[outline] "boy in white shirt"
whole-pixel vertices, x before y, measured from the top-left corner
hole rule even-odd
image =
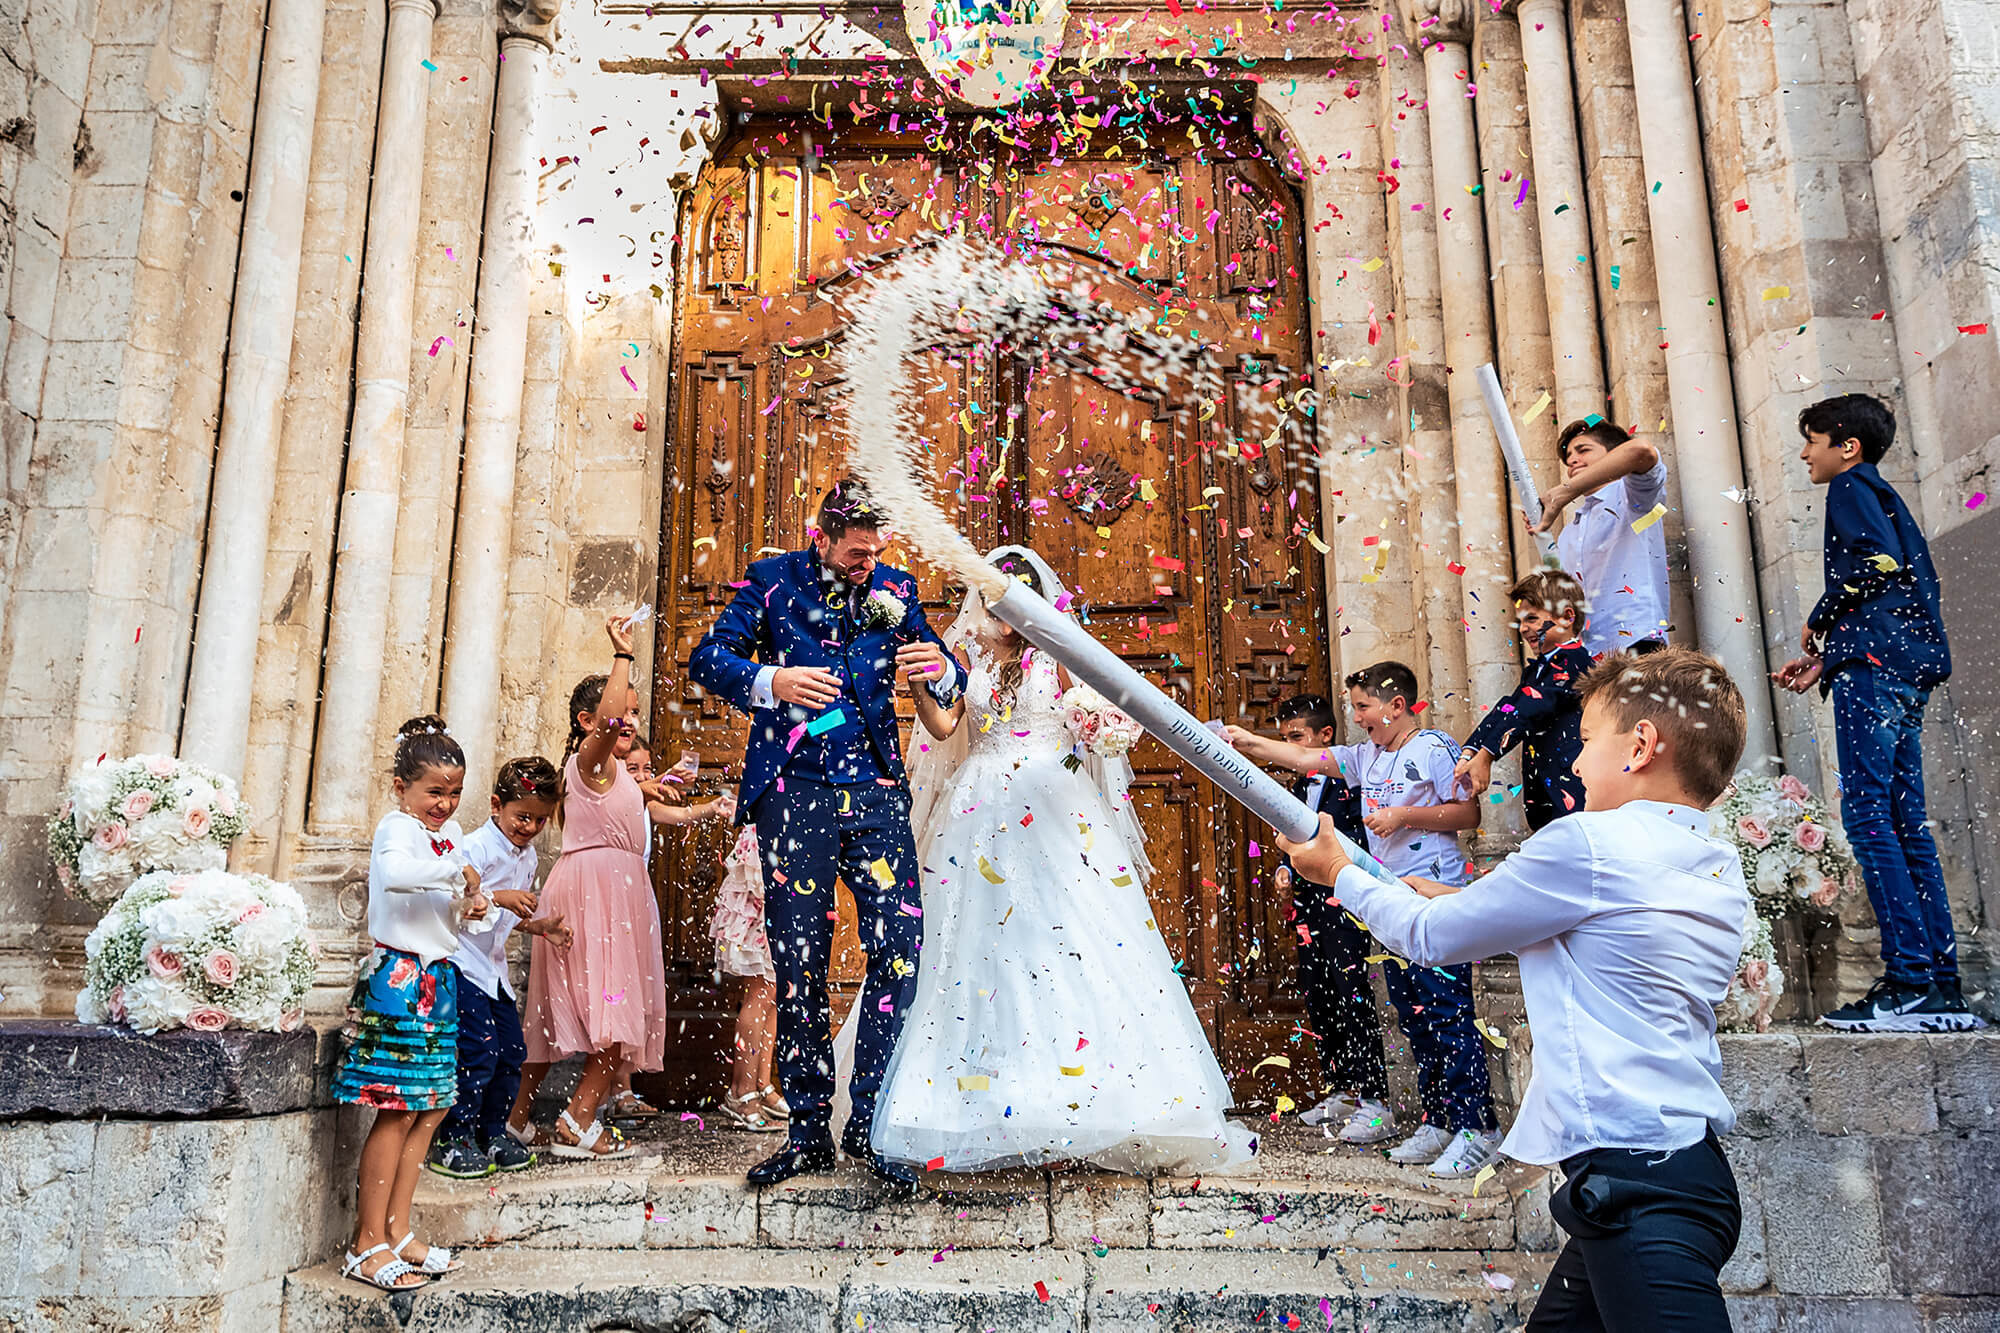
[[[538,757],[512,759],[500,768],[491,798],[491,819],[460,839],[459,849],[494,905],[483,920],[466,922],[460,930],[458,948],[449,961],[458,973],[458,1094],[441,1127],[426,1164],[438,1174],[464,1179],[528,1168],[537,1160],[529,1148],[504,1131],[520,1081],[525,1049],[516,994],[509,975],[507,942],[513,930],[542,935],[567,948],[571,933],[560,917],[534,919],[537,857],[532,844],[552,816],[560,797],[560,774],[548,760]]]
[[[1721,1089],[1714,1014],[1734,974],[1750,904],[1735,848],[1707,836],[1706,808],[1727,788],[1744,744],[1743,697],[1718,661],[1688,649],[1602,660],[1583,681],[1583,748],[1574,768],[1587,787],[1586,809],[1544,827],[1469,892],[1424,878],[1387,883],[1352,865],[1322,818],[1320,835],[1304,846],[1279,840],[1301,872],[1328,883],[1382,942],[1427,965],[1515,952],[1534,1041],[1533,1074],[1504,1151],[1524,1163],[1561,1164],[1566,1181],[1550,1201],[1553,1215],[1570,1235],[1528,1323],[1530,1333],[1572,1328],[1624,1333],[1729,1328],[1717,1275],[1735,1248],[1742,1214],[1735,1183],[1716,1136],[1732,1129],[1735,1115]]]
[[[1667,471],[1657,446],[1595,415],[1566,425],[1557,445],[1567,478],[1543,496],[1543,518],[1533,531],[1547,534],[1567,507],[1575,507],[1555,544],[1562,566],[1583,584],[1588,615],[1581,637],[1594,657],[1626,651],[1649,652],[1667,645],[1669,600],[1664,524]]]
[[[1445,732],[1420,727],[1416,713],[1419,695],[1415,673],[1400,662],[1382,662],[1348,676],[1346,683],[1355,720],[1370,736],[1366,743],[1315,749],[1270,740],[1236,727],[1228,728],[1228,738],[1256,761],[1307,773],[1337,768],[1350,785],[1360,789],[1370,851],[1396,874],[1417,874],[1452,885],[1464,884],[1468,871],[1455,834],[1478,825],[1477,801],[1456,798],[1459,745]],[[1391,964],[1384,967],[1385,984],[1418,1064],[1425,1122],[1388,1154],[1391,1160],[1406,1164],[1428,1163],[1431,1176],[1454,1179],[1472,1176],[1496,1157],[1500,1144],[1482,1038],[1475,1027],[1470,966],[1452,972]],[[1301,868],[1306,879],[1323,882]]]

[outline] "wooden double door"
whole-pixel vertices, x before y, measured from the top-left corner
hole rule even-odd
[[[928,348],[913,377],[937,496],[982,550],[1007,542],[1033,546],[1088,603],[1090,630],[1198,715],[1270,727],[1274,702],[1299,690],[1327,691],[1330,677],[1313,449],[1306,301],[1297,197],[1266,161],[1219,159],[1188,144],[1143,162],[1089,155],[1056,163],[949,160],[892,133],[773,120],[743,125],[692,190],[681,235],[653,723],[663,762],[685,745],[723,782],[739,774],[747,719],[688,680],[688,657],[753,559],[802,546],[820,495],[845,469],[841,306],[884,258],[958,227],[1032,265],[1132,336],[1205,342],[1222,377],[1204,401],[1185,382],[1111,382],[1087,321],[1021,347],[969,340]],[[1242,1099],[1305,1091],[1312,1057],[1301,1041],[1288,902],[1273,890],[1268,834],[1150,738],[1134,752],[1134,801],[1150,840],[1152,909]],[[711,828],[673,836],[654,864],[669,967],[670,1067],[656,1089],[669,1098],[712,1094],[728,1049],[729,996],[714,978],[708,919],[733,832]],[[906,551],[888,557],[916,572],[927,612],[941,628],[955,615],[962,590]],[[835,982],[858,980],[861,962],[845,891]]]

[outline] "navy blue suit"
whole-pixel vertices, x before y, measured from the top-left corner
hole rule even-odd
[[[1302,928],[1297,953],[1298,979],[1320,1060],[1323,1087],[1386,1103],[1389,1093],[1382,1043],[1382,1024],[1369,978],[1367,958],[1375,952],[1370,935],[1339,905],[1331,887],[1302,879],[1285,856],[1281,861],[1293,874],[1294,927]],[[1336,770],[1324,774],[1316,812],[1332,814],[1337,829],[1360,846],[1368,846],[1360,795]],[[1291,788],[1302,801],[1310,798],[1313,777],[1301,774]]]
[[[1924,536],[1900,496],[1872,464],[1861,463],[1838,476],[1828,486],[1823,563],[1825,590],[1807,619],[1812,629],[1823,637],[1823,694],[1837,674],[1850,663],[1865,662],[1925,691],[1946,681],[1951,671],[1950,653],[1941,617],[1939,583]]]
[[[1466,749],[1479,748],[1501,757],[1518,744],[1523,745],[1523,808],[1531,828],[1538,830],[1564,814],[1585,808],[1585,788],[1571,769],[1582,748],[1580,733],[1582,703],[1576,687],[1593,666],[1593,659],[1582,643],[1570,643],[1528,660],[1519,686],[1487,713],[1464,744]]]
[[[799,551],[752,563],[742,586],[690,658],[690,677],[752,716],[739,799],[739,822],[755,822],[765,878],[767,928],[778,985],[777,1056],[794,1145],[817,1146],[828,1138],[834,1070],[827,983],[834,935],[836,878],[846,883],[857,904],[858,930],[868,955],[852,1084],[851,1133],[866,1134],[889,1055],[914,991],[921,938],[919,873],[893,695],[895,652],[906,643],[944,644],[925,619],[912,575],[879,565],[865,591],[826,572],[813,551]],[[756,677],[765,665],[820,668],[841,678],[841,697],[819,711],[780,701],[760,709],[753,698]],[[887,625],[867,612],[864,599],[880,589],[903,603],[901,622]],[[953,689],[932,692],[949,704],[967,675],[962,663]]]

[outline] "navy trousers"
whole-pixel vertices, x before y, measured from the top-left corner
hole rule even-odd
[[[1732,1327],[1719,1285],[1719,1271],[1736,1249],[1742,1210],[1735,1180],[1719,1144],[1712,1133],[1704,1141],[1677,1151],[1597,1149],[1564,1161],[1565,1182],[1550,1199],[1551,1214],[1570,1236],[1547,1280],[1527,1326],[1528,1333],[1726,1333]]]
[[[857,904],[859,937],[868,955],[852,1080],[850,1134],[866,1135],[892,1048],[915,990],[922,931],[918,861],[910,828],[911,798],[906,787],[875,783],[835,786],[789,776],[758,799],[753,812],[765,874],[766,924],[778,986],[777,1057],[783,1093],[791,1108],[791,1142],[810,1147],[828,1140],[835,1075],[827,980],[836,919],[835,879],[845,882]]]
[[[1334,892],[1326,886],[1295,879],[1294,896],[1295,919],[1312,938],[1298,946],[1298,977],[1310,1026],[1314,1034],[1326,1089],[1355,1093],[1359,1098],[1387,1101],[1388,1089],[1382,1043],[1382,1024],[1368,975],[1367,957],[1373,952],[1372,937],[1349,918],[1345,910],[1326,901]]]
[[[1475,1010],[1469,962],[1444,971],[1412,964],[1405,967],[1389,961],[1383,968],[1387,989],[1418,1065],[1418,1080],[1426,1121],[1450,1131],[1496,1129],[1498,1124],[1490,1094],[1490,1083],[1483,1039],[1473,1024]]]
[[[457,1098],[437,1134],[442,1141],[466,1141],[486,1147],[501,1138],[519,1086],[526,1048],[516,1004],[503,992],[496,998],[458,976]]]

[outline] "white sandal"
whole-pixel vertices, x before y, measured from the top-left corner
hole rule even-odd
[[[565,1143],[557,1136],[547,1149],[552,1155],[569,1160],[618,1160],[634,1156],[634,1150],[621,1142],[605,1151],[597,1151],[596,1146],[604,1136],[607,1128],[601,1119],[594,1119],[588,1131],[581,1128],[566,1110],[559,1116],[559,1123],[577,1138],[575,1144]],[[613,1129],[614,1141],[619,1137]]]
[[[360,1267],[368,1258],[385,1251],[393,1252],[387,1243],[372,1247],[359,1255],[350,1251],[346,1253],[342,1269],[342,1276],[388,1292],[415,1291],[427,1285],[428,1281],[411,1284],[401,1282],[402,1277],[418,1273],[416,1268],[398,1257],[392,1259],[370,1274],[361,1273]]]
[[[755,1133],[785,1132],[786,1125],[770,1115],[762,1103],[758,1092],[754,1091],[740,1096],[726,1093],[719,1107],[720,1112],[739,1128]]]
[[[462,1260],[454,1260],[450,1250],[444,1247],[432,1245],[427,1247],[425,1259],[414,1266],[414,1270],[426,1276],[435,1278],[459,1271],[464,1266]],[[393,1247],[392,1251],[400,1261],[404,1249],[415,1239],[413,1230]]]

